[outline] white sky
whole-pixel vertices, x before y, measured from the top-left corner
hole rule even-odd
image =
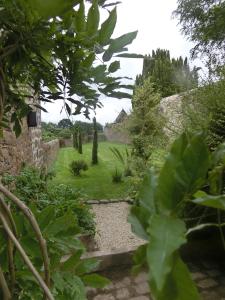
[[[122,4],[118,5],[117,11],[118,13],[118,19],[114,36],[112,37],[117,37],[128,32],[138,30],[138,36],[129,47],[129,53],[148,54],[153,50],[158,48],[169,49],[172,57],[185,56],[189,57],[189,52],[192,46],[179,31],[176,19],[172,19],[172,13],[176,8],[176,0],[159,0],[155,1],[151,0],[122,0]],[[101,98],[104,107],[96,111],[97,121],[103,124],[113,122],[123,107],[128,113],[131,108],[130,100],[125,99],[119,100],[111,98]],[[121,69],[115,75],[121,75],[131,77],[135,79],[136,75],[141,73],[142,69],[142,59],[129,59],[121,58]],[[60,119],[67,117],[64,111],[60,114],[62,104],[57,101],[56,103],[48,104],[44,106],[48,111],[48,113],[42,113],[42,120],[44,121],[57,123]],[[77,116],[72,118],[75,120],[82,120],[89,121],[82,116]]]

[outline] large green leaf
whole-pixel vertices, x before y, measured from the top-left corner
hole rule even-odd
[[[150,270],[151,276],[154,281],[156,285],[156,290],[162,290],[164,285],[166,281],[167,275],[172,271],[174,260],[174,256],[176,252],[180,247],[180,246],[186,242],[185,235],[185,226],[184,222],[174,217],[168,216],[158,215],[154,215],[152,218],[149,226],[150,240],[147,251],[147,259]]]
[[[78,32],[84,32],[86,29],[85,12],[85,8],[83,0],[81,0],[80,3],[80,5],[76,15],[75,22],[76,25],[75,26]]]
[[[66,0],[68,1],[62,0],[44,0],[46,1],[40,0],[27,0],[29,1],[29,5],[31,6],[33,10],[37,11],[41,17],[45,18],[49,18],[57,16],[60,16],[65,13],[72,8],[75,4],[79,3],[79,1],[77,0]]]
[[[54,206],[48,205],[50,206],[48,206],[44,209],[36,216],[38,221],[38,223],[42,231],[52,220],[53,220],[55,216],[55,212],[56,210]]]
[[[148,211],[143,208],[144,207],[132,206],[130,215],[128,217],[128,222],[131,223],[132,231],[138,236],[143,239],[148,241],[149,239],[149,237],[147,233],[147,229],[149,225],[149,216],[150,218]]]
[[[182,201],[185,195],[189,193],[192,193],[201,186],[205,179],[210,162],[208,149],[204,139],[203,135],[196,134],[190,139],[187,138],[186,134],[182,134],[174,143],[159,176],[156,196],[156,200],[161,206],[161,208],[170,211],[176,209],[178,204]]]
[[[151,283],[151,291],[157,300],[166,300],[170,299],[175,300],[200,300],[200,296],[194,283],[191,277],[191,275],[186,266],[179,257],[177,253],[174,262],[172,272],[167,276],[165,285],[164,286],[162,290],[157,290],[153,281]]]
[[[103,60],[105,61],[109,61],[112,57],[114,53],[121,52],[126,50],[124,47],[132,43],[133,41],[136,37],[138,32],[136,30],[135,32],[131,32],[123,35],[118,38],[112,40],[109,47],[106,51],[103,56]]]
[[[100,29],[99,32],[99,36],[98,40],[100,44],[104,46],[104,45],[108,44],[109,41],[114,31],[117,19],[117,12],[115,7],[110,13],[110,14],[107,20],[102,24]]]
[[[59,235],[59,233],[65,234],[63,233],[67,231],[67,230],[74,229],[74,228],[77,229],[77,233],[79,233],[79,229],[76,224],[76,220],[74,214],[70,211],[69,211],[61,217],[55,219],[49,224],[45,228],[43,232],[45,236],[52,236]]]
[[[108,69],[109,72],[112,73],[113,73],[120,69],[120,61],[115,61],[111,63]]]
[[[77,250],[75,254],[71,255],[67,260],[62,263],[61,270],[64,271],[70,271],[74,270],[77,264],[80,263],[80,258],[83,252],[82,250]]]
[[[91,37],[97,33],[99,24],[99,20],[100,16],[99,15],[98,0],[93,0],[92,6],[90,8],[88,13],[87,22],[87,31],[88,37]]]
[[[157,209],[156,210],[155,195],[157,184],[157,177],[155,173],[153,168],[151,168],[147,173],[144,178],[138,197],[139,201],[140,199],[141,206],[147,210],[150,214],[156,213]]]
[[[195,195],[194,195],[196,199],[192,200],[193,203],[209,207],[225,210],[225,195],[219,195],[217,196],[209,195],[206,193],[202,191],[198,191],[200,192],[195,193]]]
[[[85,275],[82,277],[82,281],[84,282],[86,286],[88,286],[96,288],[103,288],[108,285],[110,284],[110,280],[109,280],[106,278],[97,274],[91,274],[89,275]]]

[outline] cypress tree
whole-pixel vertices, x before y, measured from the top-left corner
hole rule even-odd
[[[78,135],[78,151],[81,155],[83,153],[82,148],[82,134],[81,130],[79,130]]]
[[[93,164],[98,164],[98,135],[96,123],[96,119],[94,116],[93,121],[93,139],[92,156],[92,164],[95,165]]]
[[[78,149],[78,133],[77,129],[74,129],[73,136],[73,146],[77,151]]]
[[[152,55],[146,55],[143,62],[143,69],[142,74],[136,77],[136,85],[139,86],[143,84],[144,79],[150,77],[153,84],[156,90],[159,91],[162,97],[166,97],[175,94],[183,92],[198,87],[198,69],[195,67],[191,70],[189,66],[187,58],[183,59],[182,57],[176,58],[171,58],[169,50],[157,49],[156,51],[152,51]]]

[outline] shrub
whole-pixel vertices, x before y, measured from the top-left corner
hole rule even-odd
[[[130,151],[126,148],[124,153],[117,148],[115,147],[110,147],[110,149],[111,151],[118,160],[124,167],[124,177],[133,176],[133,173],[131,168],[132,158]]]
[[[85,171],[89,168],[88,167],[87,163],[83,160],[75,160],[77,161],[72,161],[70,165],[70,169],[71,173],[75,176],[80,176],[80,174],[82,170]]]
[[[87,205],[83,202],[85,199],[85,195],[78,190],[67,186],[63,184],[57,185],[53,183],[47,185],[47,180],[52,179],[52,173],[48,173],[47,175],[43,175],[43,173],[37,169],[33,167],[24,167],[21,171],[19,175],[14,176],[10,175],[5,175],[2,180],[2,184],[9,186],[11,191],[21,199],[26,205],[31,206],[37,206],[38,211],[42,211],[50,206],[54,206],[56,215],[58,217],[64,216],[63,215],[71,210],[73,214],[76,221],[81,228],[82,232],[94,234],[95,230],[94,218],[93,214]]]
[[[118,183],[122,182],[122,173],[123,172],[119,171],[116,167],[114,171],[112,174],[112,182],[114,183]]]

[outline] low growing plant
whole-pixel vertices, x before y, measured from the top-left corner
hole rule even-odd
[[[116,168],[115,169],[112,174],[112,182],[114,183],[118,183],[122,182],[122,172]]]
[[[117,148],[115,147],[110,147],[110,149],[111,151],[118,160],[124,167],[124,175],[125,177],[132,176],[133,174],[131,167],[132,159],[130,151],[126,148],[124,153]]]
[[[47,180],[51,180],[51,172],[44,176],[41,171],[36,168],[27,166],[21,170],[20,174],[15,176],[9,175],[5,175],[2,180],[3,183],[9,187],[12,192],[20,198],[23,202],[29,206],[34,205],[41,211],[50,205],[54,206],[57,217],[60,217],[68,211],[72,211],[78,223],[81,228],[82,232],[93,234],[95,233],[95,229],[94,216],[89,207],[89,206],[84,203],[85,195],[78,190],[69,187],[63,184],[58,185],[52,184],[48,184]]]
[[[83,160],[75,160],[77,161],[72,161],[69,167],[70,167],[70,169],[71,173],[75,176],[79,176],[81,175],[81,171],[85,171],[88,170],[88,166],[86,162]]]

